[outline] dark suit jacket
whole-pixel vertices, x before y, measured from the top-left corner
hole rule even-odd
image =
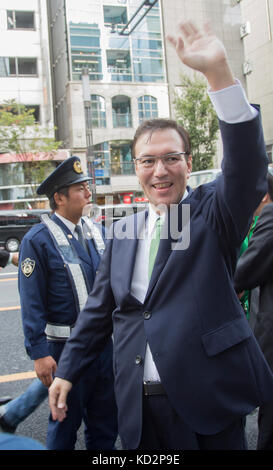
[[[2,250],[4,251],[0,251],[0,267],[4,268],[6,266],[9,259],[10,253],[6,252],[8,251]]]
[[[263,208],[247,249],[239,259],[235,275],[235,286],[237,293],[245,289],[251,290],[260,285],[260,293],[254,333],[259,342],[271,369],[273,369],[273,203],[269,203]]]
[[[266,191],[267,160],[259,117],[247,122],[234,125],[220,122],[224,148],[223,173],[215,182],[201,186],[194,191],[189,190],[189,196],[179,205],[178,224],[182,222],[182,206],[187,203],[190,207],[190,244],[186,250],[173,250],[170,236],[161,240],[154,269],[143,305],[132,295],[130,289],[138,242],[136,238],[137,229],[143,224],[145,214],[141,213],[119,221],[114,226],[113,238],[109,240],[97,274],[92,293],[64,350],[56,375],[72,382],[76,382],[83,370],[96,356],[112,332],[114,337],[114,364],[116,396],[118,407],[119,431],[124,449],[136,448],[139,443],[142,427],[142,389],[145,351],[147,339],[169,400],[174,409],[194,431],[204,434],[212,434],[221,431],[236,419],[248,413],[262,401],[273,399],[273,377],[242,310],[233,286],[233,277],[240,246],[247,232],[254,211]],[[124,237],[123,227],[125,222],[132,237]],[[169,231],[167,218],[164,229]]]

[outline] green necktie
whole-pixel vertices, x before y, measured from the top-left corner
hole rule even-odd
[[[154,237],[151,241],[149,255],[149,263],[148,274],[150,280],[152,273],[157,253],[159,245],[160,240],[160,236],[162,224],[163,222],[161,218],[157,218],[155,225],[155,230]]]

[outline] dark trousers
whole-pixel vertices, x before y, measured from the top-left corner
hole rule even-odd
[[[260,406],[258,416],[258,435],[257,450],[273,450],[273,401]]]
[[[198,434],[191,430],[188,426],[177,414],[170,405],[166,395],[156,395],[152,396],[143,396],[143,418],[142,435],[139,450],[246,450],[247,446],[245,435],[244,419],[238,420],[220,433],[212,435],[204,435]]]
[[[74,385],[69,393],[67,402],[68,408],[67,416],[63,422],[53,421],[50,414],[47,435],[47,441],[46,445],[48,450],[73,450],[77,439],[77,432],[83,420],[85,427],[85,441],[87,450],[111,450],[115,448],[115,443],[117,436],[117,411],[114,393],[113,362],[112,361],[112,342],[109,342],[101,354],[88,368],[83,374],[78,383]],[[59,342],[51,345],[56,360],[64,347]]]

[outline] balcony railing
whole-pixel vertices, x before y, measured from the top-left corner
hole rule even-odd
[[[117,113],[113,112],[113,127],[116,128],[121,127],[125,127],[127,128],[132,127],[132,117],[131,113]]]

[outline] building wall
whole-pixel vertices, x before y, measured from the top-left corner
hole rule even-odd
[[[23,57],[37,58],[37,76],[1,76],[0,95],[0,102],[7,100],[14,99],[22,104],[29,105],[40,105],[40,121],[42,126],[47,126],[53,128],[52,96],[51,86],[48,41],[48,33],[46,9],[45,3],[41,0],[26,0],[23,2],[19,0],[1,0],[0,7],[0,58],[25,58]],[[7,24],[7,10],[26,11],[34,11],[35,29],[8,29]]]
[[[179,21],[190,19],[194,21],[197,25],[201,25],[209,21],[214,32],[223,42],[226,48],[231,66],[235,75],[246,89],[246,82],[242,70],[244,59],[243,45],[240,36],[241,15],[240,6],[236,0],[193,0],[189,1],[183,0],[162,0],[163,20],[165,39],[168,34],[173,34],[177,33],[177,26]],[[193,72],[180,62],[173,47],[166,41],[165,46],[166,56],[167,78],[168,82],[171,108],[171,115],[175,120],[175,111],[173,103],[174,99],[174,92],[179,90],[180,84],[180,75],[183,74],[193,77]],[[219,167],[222,159],[222,148],[220,138],[217,144],[217,155],[214,163],[215,167]]]
[[[242,12],[242,19],[243,23],[249,22],[250,32],[242,40],[244,45],[245,57],[245,61],[249,63],[249,72],[246,76],[248,97],[251,102],[259,104],[261,107],[262,118],[265,138],[270,159],[272,160],[273,130],[273,57],[273,43],[272,39],[273,29],[273,0],[242,0],[240,4]]]

